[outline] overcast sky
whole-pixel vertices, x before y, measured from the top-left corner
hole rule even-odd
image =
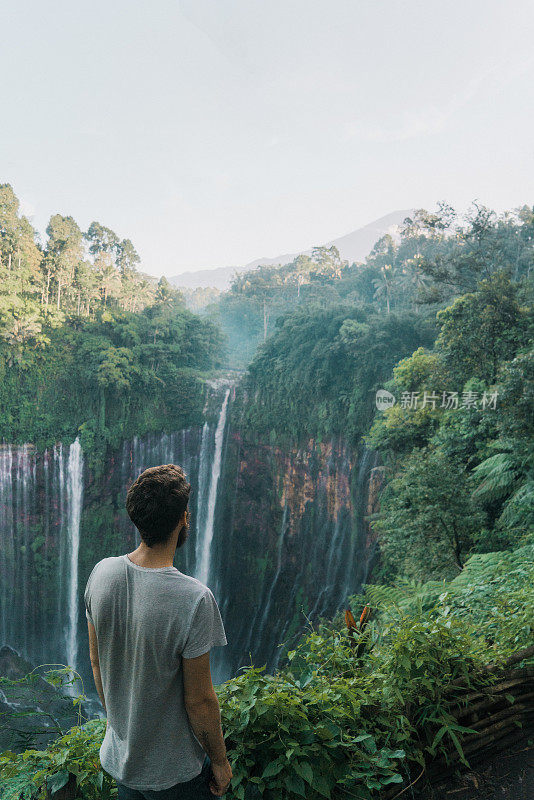
[[[534,51],[534,4],[529,0],[271,0],[95,0],[90,3],[50,0],[4,0],[0,8],[2,95],[0,133],[0,182],[10,182],[36,227],[43,232],[51,213],[71,214],[84,230],[96,219],[135,243],[147,272],[170,275],[191,268],[243,264],[255,258],[297,251],[339,237],[393,210],[412,207],[434,208],[439,199],[464,209],[474,198],[500,211],[534,201]]]

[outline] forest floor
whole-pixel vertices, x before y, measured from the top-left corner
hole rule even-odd
[[[479,763],[474,769],[457,777],[452,777],[415,796],[420,800],[534,800],[534,745],[524,742],[513,749],[495,756],[491,760]],[[405,796],[407,800],[411,797],[409,789]]]

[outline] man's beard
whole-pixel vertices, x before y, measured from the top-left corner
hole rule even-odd
[[[189,526],[186,522],[181,529],[178,535],[177,541],[176,550],[180,548],[187,540],[189,531]]]

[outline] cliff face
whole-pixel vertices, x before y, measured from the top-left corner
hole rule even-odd
[[[213,650],[212,661],[215,683],[226,679],[245,663],[266,664],[270,671],[279,664],[283,642],[290,642],[311,621],[335,615],[366,578],[376,543],[363,516],[375,512],[381,472],[371,451],[351,452],[342,440],[327,442],[308,441],[304,447],[286,450],[273,445],[249,443],[232,421],[226,425],[226,410],[233,397],[228,387],[219,389],[204,426],[168,434],[154,434],[124,442],[120,451],[111,454],[97,477],[89,470],[77,445],[38,454],[31,447],[3,448],[0,455],[0,645],[8,644],[34,663],[68,663],[81,673],[87,691],[93,692],[83,600],[85,584],[95,563],[106,556],[123,554],[136,548],[140,538],[128,519],[124,506],[127,487],[145,467],[169,462],[182,464],[192,485],[190,534],[186,544],[176,553],[175,564],[182,571],[203,579],[212,589],[220,606],[229,645]]]
[[[228,648],[226,668],[231,672],[246,663],[266,664],[272,670],[279,662],[282,644],[304,628],[308,618],[313,621],[320,616],[330,617],[346,603],[348,595],[357,591],[366,577],[375,544],[362,515],[367,512],[369,476],[377,458],[366,450],[359,454],[351,453],[344,442],[317,442],[311,439],[301,448],[285,451],[275,446],[246,443],[238,429],[228,435],[223,490],[219,500],[217,533],[214,542],[214,558],[218,566],[216,587],[232,648]]]

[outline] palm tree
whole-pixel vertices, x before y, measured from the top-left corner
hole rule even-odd
[[[379,301],[385,297],[387,313],[390,314],[391,281],[393,276],[393,264],[386,264],[381,266],[380,267],[380,278],[372,280],[375,287],[374,298]]]

